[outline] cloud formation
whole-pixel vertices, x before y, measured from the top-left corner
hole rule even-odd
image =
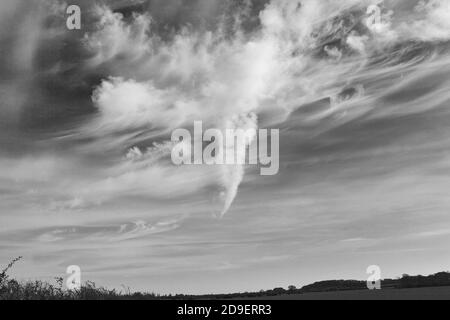
[[[376,225],[377,218],[385,222],[392,206],[401,212],[392,224],[404,231],[422,218],[409,208],[407,197],[412,194],[417,207],[427,209],[433,201],[427,190],[440,194],[447,186],[447,180],[435,176],[447,170],[446,160],[449,90],[449,10],[447,1],[373,1],[365,0],[177,1],[73,1],[81,6],[85,21],[81,31],[69,32],[65,27],[64,2],[5,0],[0,5],[0,172],[2,226],[34,237],[6,241],[1,245],[12,246],[37,240],[42,254],[47,249],[62,257],[55,244],[65,244],[81,258],[89,249],[88,240],[78,247],[72,239],[96,239],[99,250],[109,249],[108,238],[125,243],[122,254],[144,268],[149,258],[130,257],[132,244],[143,254],[152,245],[157,259],[162,256],[174,262],[173,269],[216,268],[254,265],[245,256],[250,252],[263,256],[290,256],[297,250],[308,256],[310,248],[328,252],[350,243],[358,249],[361,243],[344,239],[369,239],[365,246],[380,250],[383,235],[397,244],[393,231]],[[192,129],[193,122],[201,120],[206,128],[281,128],[281,175],[264,179],[245,166],[175,167],[170,160],[170,132],[181,127]],[[368,25],[367,7],[376,4],[380,7],[380,18]],[[184,248],[198,259],[189,264],[178,260]],[[417,234],[434,234],[431,218]],[[446,204],[439,196],[438,207],[430,216],[439,216]],[[210,256],[207,242],[215,252],[224,251]],[[257,248],[259,243],[269,243],[266,249]],[[223,217],[218,223],[210,214]],[[236,243],[244,243],[242,249],[236,249]],[[373,230],[364,226],[376,224]],[[66,259],[54,258],[63,264]]]

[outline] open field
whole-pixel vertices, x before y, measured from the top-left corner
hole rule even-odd
[[[394,289],[390,289],[373,291],[365,290],[349,291],[327,292],[322,292],[301,294],[283,295],[268,297],[261,297],[256,299],[281,300],[450,300],[450,287],[433,287],[429,288]]]
[[[412,276],[404,274],[402,278],[381,280],[382,290],[374,290],[362,289],[367,284],[363,281],[351,280],[329,280],[317,282],[298,289],[294,286],[289,286],[288,290],[280,287],[265,291],[224,294],[196,295],[160,295],[152,293],[125,292],[99,287],[93,282],[87,281],[77,289],[71,290],[64,289],[64,278],[55,278],[54,284],[38,280],[25,282],[20,282],[10,277],[8,271],[23,258],[19,257],[10,262],[0,273],[0,300],[227,300],[231,299],[240,300],[258,300],[262,299],[269,300],[450,300],[450,272],[440,272],[427,276]]]

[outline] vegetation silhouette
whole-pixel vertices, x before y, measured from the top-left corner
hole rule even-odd
[[[245,299],[304,294],[312,293],[350,291],[361,290],[367,290],[367,286],[365,281],[352,280],[330,280],[317,282],[298,288],[292,285],[285,289],[280,287],[269,290],[262,290],[258,292],[248,292],[225,294],[197,295],[186,295],[182,294],[170,295],[160,295],[153,293],[131,292],[130,288],[120,292],[115,289],[111,290],[103,287],[97,287],[95,283],[89,281],[83,284],[79,290],[68,290],[64,288],[64,279],[60,277],[55,279],[55,284],[37,280],[37,281],[20,282],[9,277],[8,272],[23,257],[18,257],[10,262],[0,273],[0,300],[193,300],[206,299],[210,300],[233,299],[241,298]],[[396,279],[388,279],[382,280],[382,288],[383,290],[450,286],[450,272],[440,272],[435,274],[427,276],[418,275],[412,276],[405,274],[400,278]]]

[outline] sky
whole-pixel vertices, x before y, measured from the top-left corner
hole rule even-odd
[[[366,267],[378,264],[384,278],[405,274],[429,274],[450,269],[449,161],[450,101],[450,4],[443,0],[420,1],[310,0],[224,1],[208,0],[104,1],[2,0],[0,12],[0,266],[19,256],[25,257],[10,272],[17,278],[50,280],[63,275],[69,265],[80,265],[83,279],[108,287],[166,293],[222,293],[304,285],[324,279],[367,279]],[[261,176],[258,166],[175,166],[171,161],[171,133],[178,128],[192,129],[194,121],[203,121],[205,128],[240,128],[245,125],[280,130],[280,169],[277,175]],[[67,30],[65,10],[70,3],[81,6],[82,30]],[[366,24],[368,6],[378,4],[381,14],[370,24]]]

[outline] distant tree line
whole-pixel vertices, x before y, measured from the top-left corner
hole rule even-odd
[[[441,272],[427,276],[418,275],[416,276],[412,276],[405,274],[400,278],[396,279],[385,279],[381,281],[382,289],[393,289],[414,288],[427,287],[450,286],[450,272]],[[322,292],[335,291],[358,290],[362,290],[367,289],[367,285],[365,281],[351,280],[330,280],[328,281],[321,281],[302,287],[301,289],[295,290],[295,293],[301,293]]]
[[[174,299],[226,299],[263,297],[296,294],[303,294],[317,292],[331,292],[342,291],[363,290],[367,290],[367,281],[349,280],[329,280],[317,282],[297,289],[293,284],[286,289],[280,287],[269,290],[262,290],[258,292],[248,292],[227,294],[194,296],[179,295],[171,296],[167,296],[167,298]],[[397,289],[414,288],[427,287],[450,286],[450,272],[441,272],[427,276],[417,275],[419,276],[412,276],[405,274],[400,278],[396,279],[386,279],[382,280],[382,289]]]
[[[63,278],[56,278],[56,284],[51,284],[42,281],[20,282],[8,276],[8,271],[22,258],[20,257],[11,262],[8,266],[2,270],[0,268],[0,300],[36,300],[40,299],[51,300],[113,300],[117,299],[124,300],[185,300],[208,299],[223,299],[252,298],[276,296],[294,294],[303,294],[315,292],[330,292],[354,290],[367,290],[366,282],[355,280],[332,280],[316,282],[298,289],[293,284],[286,289],[281,287],[268,290],[262,290],[258,292],[249,292],[225,294],[197,295],[185,295],[181,294],[173,295],[160,295],[152,293],[142,293],[138,292],[134,293],[129,289],[125,292],[107,289],[102,287],[98,287],[92,282],[87,282],[78,290],[74,290],[70,291],[63,288]],[[388,279],[382,280],[382,290],[427,287],[450,286],[450,272],[440,272],[435,274],[427,276],[412,276],[405,274],[400,278],[396,279]]]

